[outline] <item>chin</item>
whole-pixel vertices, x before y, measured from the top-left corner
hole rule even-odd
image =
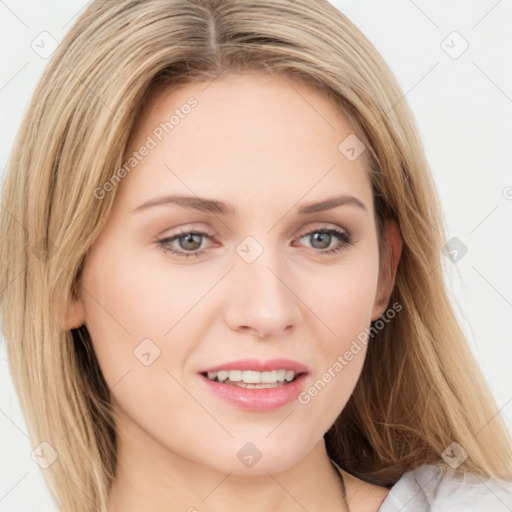
[[[205,464],[221,472],[242,475],[268,475],[285,471],[296,464],[307,454],[304,442],[299,441],[295,442],[288,437],[287,443],[277,438],[272,440],[261,437],[246,435],[245,439],[253,439],[253,441],[246,441],[234,440],[223,450],[207,460],[203,459]],[[268,430],[265,435],[268,435]],[[301,447],[299,452],[298,447]]]

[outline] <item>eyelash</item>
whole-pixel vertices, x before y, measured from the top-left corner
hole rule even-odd
[[[199,257],[204,253],[206,249],[197,250],[194,252],[180,251],[170,248],[169,243],[179,239],[187,235],[194,235],[205,236],[210,238],[214,237],[210,233],[191,230],[183,231],[172,236],[156,241],[160,245],[164,252],[169,252],[179,257],[185,258],[194,257]],[[316,233],[321,233],[333,235],[342,241],[341,245],[330,249],[317,251],[319,254],[330,255],[340,252],[354,243],[351,236],[348,232],[342,231],[336,228],[321,227],[302,234],[297,237],[300,239]]]

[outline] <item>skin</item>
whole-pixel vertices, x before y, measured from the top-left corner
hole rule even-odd
[[[347,118],[325,97],[311,88],[278,77],[244,73],[205,83],[190,84],[156,94],[136,121],[125,157],[140,148],[154,129],[193,95],[199,104],[121,181],[108,222],[87,256],[66,328],[86,324],[106,382],[111,387],[119,436],[119,472],[109,499],[108,512],[155,511],[236,511],[243,504],[244,511],[342,510],[340,482],[328,458],[323,436],[341,412],[356,385],[364,361],[365,347],[306,406],[295,401],[272,411],[258,412],[239,409],[210,393],[197,373],[202,369],[241,358],[269,359],[284,356],[309,366],[305,390],[327,370],[362,331],[387,310],[402,245],[396,224],[387,223],[385,241],[391,264],[380,267],[371,187],[363,155],[351,162],[337,149],[341,141],[353,131]],[[168,204],[135,210],[147,201],[173,193],[203,197],[231,203],[237,207],[237,216],[208,213]],[[376,511],[389,490],[372,485],[343,472],[351,510]],[[344,193],[357,197],[367,209],[350,204],[307,215],[298,215],[298,207]],[[208,232],[206,236],[170,241],[166,246],[182,252],[205,251],[198,257],[181,258],[164,249],[158,240],[190,229]],[[148,367],[134,357],[134,349],[148,337],[161,353]],[[250,265],[235,250],[248,235],[255,239],[264,252]],[[239,461],[236,454],[249,440],[261,451],[262,458],[250,469]],[[313,235],[320,227],[335,228],[351,235],[353,243],[348,246],[334,235],[322,243]],[[328,255],[325,250],[343,245],[341,252]]]

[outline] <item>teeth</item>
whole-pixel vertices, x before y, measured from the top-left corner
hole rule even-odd
[[[278,381],[277,376],[277,370],[272,370],[274,371],[266,371],[261,373],[261,382],[264,383],[275,383]]]
[[[295,373],[294,372],[290,370],[286,370],[285,377],[285,378],[288,382],[292,381],[295,375]]]
[[[238,383],[242,387],[254,387],[253,384],[275,384],[285,382],[283,381],[291,382],[295,376],[295,372],[291,370],[280,369],[278,370],[267,371],[261,372],[257,371],[229,370],[231,371],[221,370],[217,372],[207,372],[208,379],[214,381],[230,383]]]
[[[243,372],[239,370],[233,370],[228,372],[228,376],[230,381],[233,382],[241,382],[243,379]]]
[[[220,383],[224,381],[228,378],[229,374],[229,372],[227,371],[220,371],[218,372],[217,373],[217,377]]]
[[[262,381],[261,379],[262,373],[257,371],[243,371],[243,375],[242,378],[243,382],[253,384],[261,383]]]

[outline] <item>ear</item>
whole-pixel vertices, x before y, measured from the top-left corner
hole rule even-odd
[[[85,317],[84,306],[79,292],[78,291],[79,286],[77,283],[73,288],[68,304],[60,303],[55,306],[55,313],[62,330],[69,330],[77,328],[83,325],[85,321]]]
[[[384,250],[381,256],[381,261],[376,296],[372,312],[372,321],[377,320],[385,311],[388,306],[389,301],[395,282],[397,267],[401,256],[403,244],[402,238],[396,221],[392,220],[388,220],[385,224],[384,243]]]

